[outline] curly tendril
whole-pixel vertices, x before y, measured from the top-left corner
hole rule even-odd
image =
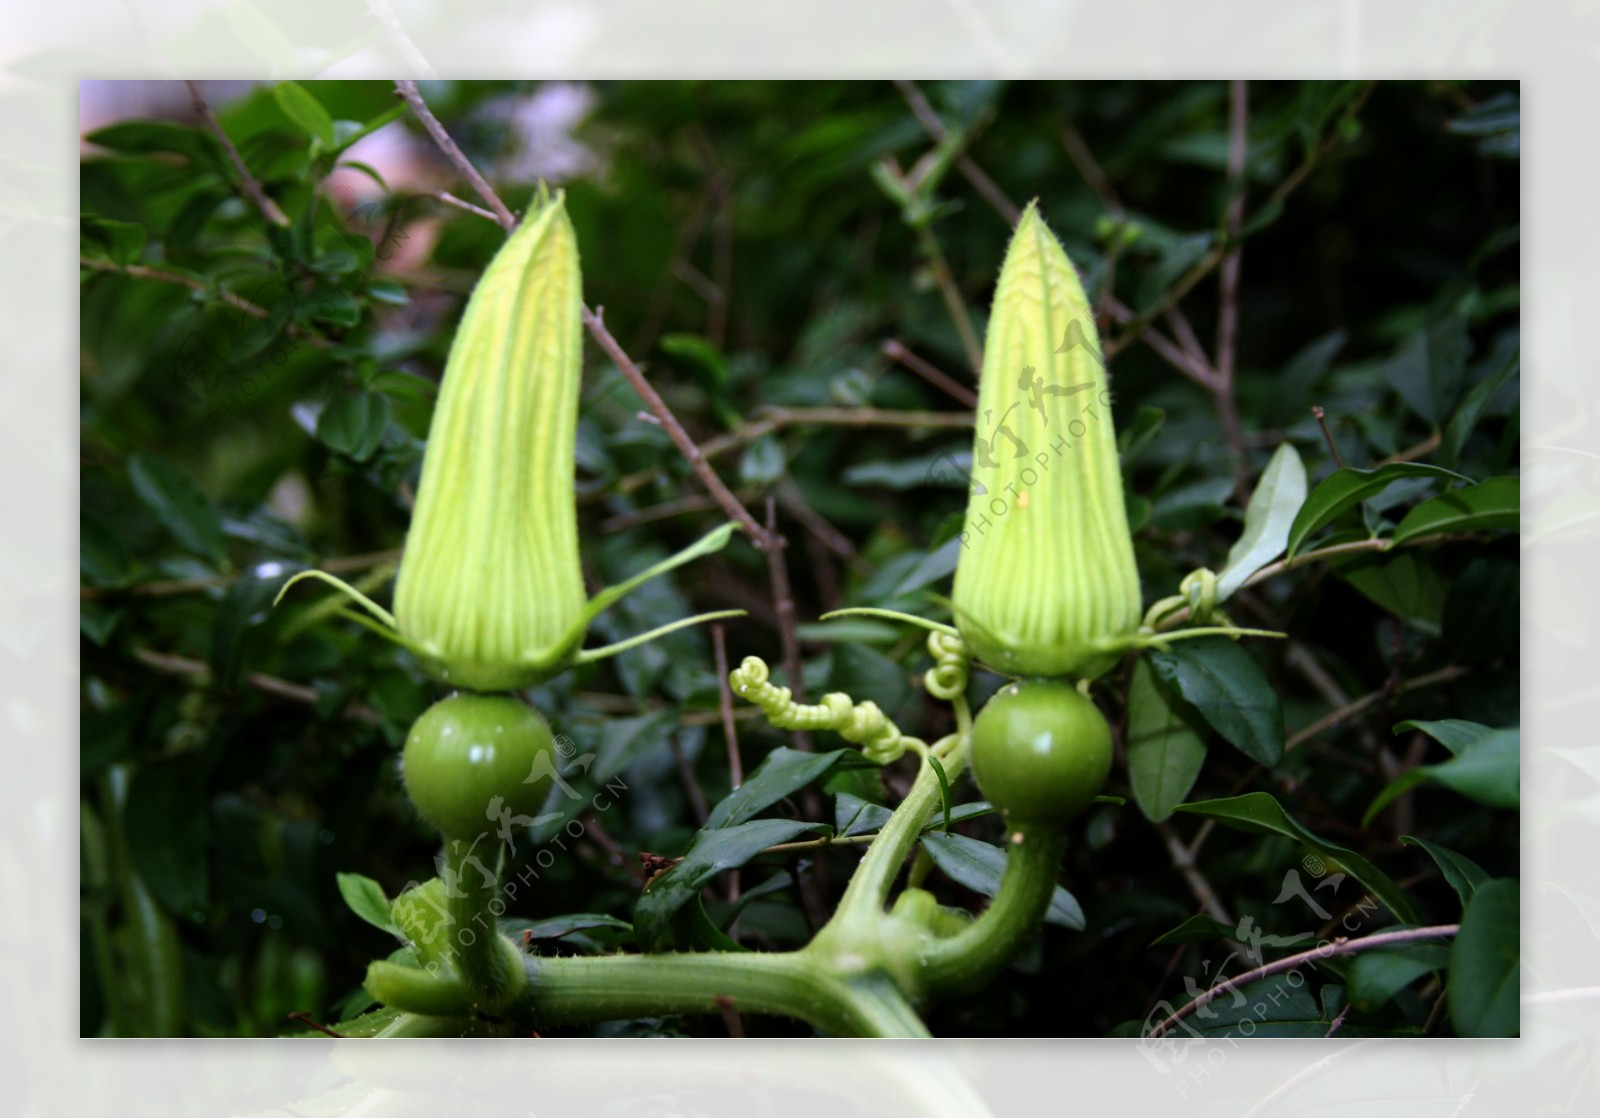
[[[923,686],[934,698],[949,701],[965,694],[968,681],[970,653],[959,636],[934,631],[929,634],[927,648],[936,665],[924,675]]]
[[[729,676],[730,684],[741,695],[761,708],[769,723],[777,729],[810,731],[830,729],[849,742],[861,746],[863,755],[877,764],[890,764],[911,748],[923,752],[928,748],[921,740],[905,735],[871,700],[857,703],[845,693],[829,693],[817,704],[798,704],[793,701],[791,689],[769,683],[770,668],[761,658],[747,656]]]

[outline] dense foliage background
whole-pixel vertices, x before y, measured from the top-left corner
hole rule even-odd
[[[815,620],[841,604],[938,614],[959,549],[964,463],[971,450],[971,360],[1016,206],[1036,197],[1099,302],[1147,604],[1199,565],[1219,568],[1240,531],[1244,501],[1277,445],[1293,443],[1316,483],[1337,465],[1427,462],[1479,481],[1518,473],[1518,106],[1514,83],[1251,83],[1240,208],[1230,208],[1230,92],[1227,83],[644,83],[590,86],[435,82],[422,93],[514,210],[548,177],[563,186],[580,239],[587,296],[744,501],[784,533],[808,694],[843,688],[929,738],[948,729],[911,680],[929,664],[918,637],[888,623]],[[407,656],[338,619],[310,592],[268,609],[288,574],[319,565],[378,591],[398,560],[435,387],[465,295],[503,237],[499,227],[436,196],[471,197],[384,83],[326,82],[211,91],[221,127],[271,201],[253,196],[229,153],[177,86],[170,119],[124,119],[86,135],[82,173],[82,1032],[274,1035],[360,1010],[363,966],[395,945],[346,907],[335,875],[363,873],[393,893],[430,873],[434,843],[404,801],[395,760],[404,731],[439,692]],[[1486,880],[1517,877],[1516,747],[1479,753],[1400,721],[1456,719],[1498,730],[1518,726],[1518,541],[1483,519],[1444,539],[1384,554],[1356,551],[1264,579],[1228,604],[1239,623],[1287,631],[1286,642],[1249,641],[1237,697],[1282,711],[1273,764],[1257,765],[1207,713],[1163,692],[1180,714],[1133,788],[1127,766],[1076,830],[1062,880],[1083,908],[1083,929],[1052,927],[999,984],[931,1016],[935,1033],[1069,1035],[1126,1031],[1254,961],[1389,925],[1346,851],[1372,861],[1427,924],[1459,922]],[[557,679],[533,697],[557,731],[594,756],[582,787],[625,786],[609,808],[523,838],[516,855],[541,875],[515,915],[541,924],[542,952],[634,948],[628,920],[654,856],[679,856],[731,781],[710,632],[695,630]],[[581,529],[592,584],[613,583],[724,521],[620,373],[592,346],[578,445]],[[1469,1029],[1445,998],[1446,978],[1490,992],[1516,952],[1516,921],[1501,889],[1456,944],[1324,961],[1251,1031],[1305,1034],[1515,1032],[1489,996]],[[750,947],[797,946],[828,910],[860,848],[841,845],[762,855],[704,895],[711,924]],[[785,659],[766,560],[739,539],[616,607],[597,630],[616,639],[698,610],[747,609],[726,631],[727,656]],[[1333,516],[1311,546],[1384,536],[1450,481],[1418,473]],[[910,762],[883,773],[839,772],[778,808],[831,824],[853,796],[892,803]],[[1292,820],[1214,820],[1173,805],[1269,793]],[[738,746],[746,773],[788,737],[740,712]],[[603,1025],[601,1032],[725,1033],[721,1018]],[[1097,690],[1127,749],[1128,671]],[[948,902],[978,907],[977,881],[934,875]],[[999,822],[979,814],[955,830],[992,841]],[[1225,260],[1230,228],[1243,237],[1236,278]],[[1400,794],[1366,818],[1375,798],[1406,773]]]

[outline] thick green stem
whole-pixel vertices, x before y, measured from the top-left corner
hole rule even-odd
[[[924,984],[932,991],[957,993],[979,988],[1002,969],[1039,929],[1057,883],[1066,837],[1064,829],[1038,827],[1013,829],[1006,867],[997,894],[978,919],[954,937],[937,942],[920,953],[919,961]]]
[[[540,1025],[617,1020],[670,1013],[716,1013],[729,1008],[742,1013],[769,1014],[803,1020],[834,1036],[928,1037],[922,1022],[886,977],[862,977],[847,981],[831,976],[805,953],[729,953],[711,952],[646,956],[523,958],[530,986],[527,998]]]
[[[453,963],[467,991],[478,1005],[489,1012],[499,1009],[520,992],[525,983],[518,950],[500,934],[492,903],[499,895],[498,875],[488,869],[467,840],[445,839],[445,872],[449,941]]]
[[[855,915],[879,913],[885,907],[895,876],[915,845],[930,816],[942,803],[940,783],[931,765],[925,760],[910,791],[882,828],[858,866],[841,899],[832,924],[855,919]],[[947,778],[953,784],[964,771],[967,745],[964,737],[943,760]]]

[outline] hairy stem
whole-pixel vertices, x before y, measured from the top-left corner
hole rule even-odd
[[[804,953],[731,953],[709,952],[647,956],[523,958],[539,1025],[628,1019],[670,1013],[721,1013],[730,1008],[740,1013],[770,1014],[803,1020],[834,1036],[928,1036],[926,1028],[891,983],[882,976],[845,981],[829,975]]]

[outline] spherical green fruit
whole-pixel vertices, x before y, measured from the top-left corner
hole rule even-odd
[[[1113,751],[1109,726],[1093,702],[1073,686],[1059,681],[1037,679],[1015,682],[1002,687],[977,715],[972,732],[972,761],[974,777],[983,796],[1014,823],[1059,826],[1083,810],[1101,790],[1109,774]]]
[[[420,814],[446,838],[467,840],[499,830],[504,813],[532,817],[542,808],[556,770],[552,733],[543,718],[529,706],[511,697],[460,694],[440,701],[423,714],[412,727],[403,751],[402,770],[406,791]]]

